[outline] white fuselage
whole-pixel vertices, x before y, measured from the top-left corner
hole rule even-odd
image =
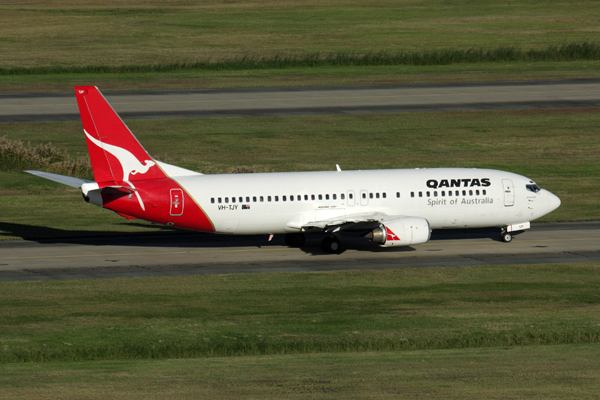
[[[435,168],[421,169],[307,172],[214,175],[172,176],[196,201],[213,223],[216,233],[235,234],[285,233],[298,232],[302,226],[318,221],[364,213],[375,213],[393,216],[410,216],[424,218],[429,221],[432,229],[457,228],[500,227],[532,221],[556,209],[561,201],[551,193],[543,189],[535,192],[526,189],[526,185],[533,183],[529,178],[509,172],[483,169]]]

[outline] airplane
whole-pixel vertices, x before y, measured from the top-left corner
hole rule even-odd
[[[24,171],[38,176],[80,189],[86,202],[114,211],[127,219],[140,219],[177,228],[211,233],[236,235],[267,234],[270,241],[274,234],[284,234],[286,244],[292,247],[303,247],[306,233],[326,233],[320,247],[327,253],[339,253],[343,250],[339,237],[346,232],[358,233],[383,247],[411,246],[425,243],[430,239],[432,229],[500,227],[500,241],[511,242],[513,233],[530,228],[530,222],[551,212],[561,205],[560,199],[528,178],[514,173],[487,169],[443,168],[342,171],[339,166],[333,171],[238,174],[204,174],[164,163],[151,157],[95,86],[79,86],[75,91],[94,176],[94,181],[39,171]]]

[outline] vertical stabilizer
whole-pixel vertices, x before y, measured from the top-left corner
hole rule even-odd
[[[94,175],[95,181],[100,182],[133,182],[139,180],[165,177],[162,171],[157,167],[155,162],[146,151],[97,88],[93,86],[75,87],[76,95]]]

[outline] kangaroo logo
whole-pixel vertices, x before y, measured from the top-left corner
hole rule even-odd
[[[156,163],[151,160],[145,160],[143,164],[129,151],[120,147],[101,142],[93,137],[84,129],[84,132],[87,138],[100,148],[108,152],[118,159],[118,160],[121,165],[123,174],[123,181],[129,184],[131,188],[135,189],[135,187],[129,180],[129,175],[144,174]],[[134,191],[142,209],[145,210],[142,200],[137,191]]]
[[[94,144],[108,152],[118,159],[121,165],[123,172],[123,181],[129,182],[129,175],[144,174],[156,163],[151,160],[145,160],[144,165],[130,152],[122,148],[99,141],[93,137],[84,129],[86,135]]]

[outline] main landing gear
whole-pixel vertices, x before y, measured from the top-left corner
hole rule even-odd
[[[507,232],[506,228],[502,228],[500,236],[501,241],[507,243],[512,241],[512,234],[508,232]]]
[[[342,249],[340,240],[335,237],[325,237],[321,243],[321,248],[324,252],[332,254],[337,254],[341,253]],[[298,248],[304,246],[306,240],[304,233],[291,233],[285,235],[285,243],[290,247]]]
[[[304,234],[300,233],[291,233],[285,235],[285,243],[290,247],[300,248],[300,247],[304,246],[305,242],[305,238]]]
[[[341,242],[335,237],[327,237],[322,240],[321,244],[321,248],[324,252],[332,254],[337,254],[341,253],[342,249]]]

